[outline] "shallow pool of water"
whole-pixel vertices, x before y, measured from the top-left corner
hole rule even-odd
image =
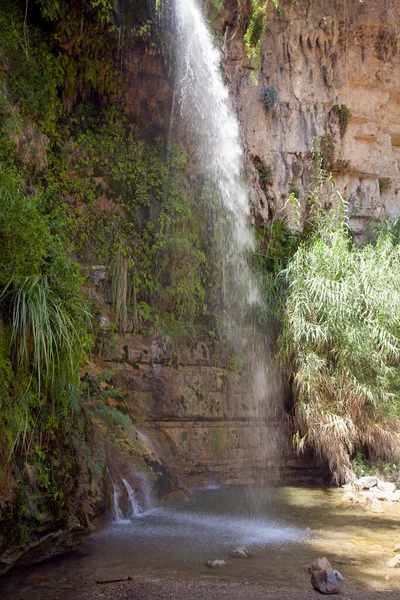
[[[31,599],[41,589],[43,598],[51,598],[51,590],[67,588],[78,581],[125,577],[130,575],[157,578],[211,578],[264,583],[268,582],[272,587],[303,587],[309,585],[308,566],[317,556],[325,555],[346,578],[346,589],[400,589],[400,570],[388,570],[384,565],[393,555],[393,546],[400,542],[400,506],[386,504],[384,514],[367,513],[360,505],[349,505],[342,502],[343,490],[315,489],[297,487],[257,488],[224,487],[193,490],[191,499],[168,507],[153,508],[132,519],[119,523],[112,523],[89,537],[84,547],[85,556],[64,556],[52,562],[23,571],[15,571],[0,582],[0,597]],[[254,555],[249,559],[230,558],[229,552],[237,545],[246,545]],[[208,569],[204,563],[211,559],[225,559],[228,566],[222,569]],[[29,576],[30,585],[24,585]]]

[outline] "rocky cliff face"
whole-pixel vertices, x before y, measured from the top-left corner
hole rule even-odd
[[[309,456],[300,458],[292,451],[290,417],[284,412],[280,396],[282,391],[272,376],[269,383],[270,397],[261,405],[249,394],[250,380],[254,375],[249,369],[225,365],[224,361],[213,356],[210,344],[203,342],[191,345],[179,345],[162,336],[152,339],[139,339],[129,335],[122,338],[111,348],[106,344],[103,348],[103,359],[97,364],[105,368],[111,364],[115,370],[114,384],[123,389],[130,413],[137,427],[139,438],[152,447],[155,456],[162,457],[172,469],[180,484],[190,486],[212,484],[236,484],[285,481],[317,480],[322,478],[321,465]],[[168,492],[172,490],[162,488],[165,482],[160,480],[156,486],[156,492]]]
[[[329,2],[325,0],[299,0],[295,5],[283,1],[286,19],[271,10],[262,52],[262,69],[254,86],[243,40],[250,3],[228,1],[216,25],[224,37],[224,66],[234,105],[240,121],[256,223],[261,224],[278,217],[294,228],[301,226],[307,215],[305,199],[312,183],[313,169],[311,158],[314,138],[319,138],[325,167],[332,171],[338,187],[349,204],[351,228],[361,242],[368,234],[368,227],[374,217],[385,215],[392,219],[399,215],[399,143],[400,111],[398,107],[400,63],[397,42],[397,31],[400,24],[400,9],[390,0],[378,6],[372,1]],[[208,344],[199,344],[197,349],[178,349],[166,341],[121,339],[119,354],[110,353],[102,358],[118,366],[118,382],[128,394],[132,411],[157,448],[175,470],[180,481],[186,484],[256,481],[262,474],[273,480],[278,474],[305,477],[304,464],[292,454],[290,418],[282,409],[282,386],[273,390],[268,403],[257,410],[246,393],[249,372],[213,365]],[[128,108],[136,115],[147,109],[161,126],[167,126],[172,102],[172,90],[161,64],[154,58],[133,56],[127,53],[127,88]],[[279,102],[267,110],[260,100],[261,88],[274,85],[278,90]],[[266,183],[260,176],[259,164],[264,164],[273,174]],[[292,192],[299,199],[295,207],[286,201]],[[133,93],[140,79],[140,94]]]
[[[309,188],[312,174],[310,159],[313,137],[322,137],[327,168],[332,171],[339,188],[350,205],[351,227],[361,240],[372,217],[385,215],[392,219],[399,217],[399,131],[400,123],[399,90],[400,59],[397,34],[400,23],[400,6],[394,1],[381,2],[351,0],[330,2],[323,0],[300,0],[293,6],[288,2],[283,3],[286,19],[271,11],[262,52],[262,68],[256,87],[251,80],[248,61],[243,44],[243,21],[238,11],[227,31],[227,46],[225,64],[242,128],[253,192],[256,218],[260,221],[279,217],[295,227],[294,209],[285,202],[293,190],[299,197],[303,219],[305,214],[304,199]],[[259,101],[261,88],[275,84],[281,100],[269,110]],[[256,165],[259,159],[273,167],[273,181],[262,189]]]

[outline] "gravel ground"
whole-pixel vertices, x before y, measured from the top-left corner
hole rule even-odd
[[[37,596],[28,596],[33,600],[176,600],[316,600],[324,597],[310,588],[304,590],[294,589],[272,589],[264,585],[259,585],[218,581],[176,581],[172,580],[146,581],[135,579],[127,582],[99,585],[94,582],[83,584],[78,581],[75,590],[71,588],[60,590],[55,593],[45,589],[37,592]],[[345,587],[343,593],[334,596],[340,600],[400,600],[400,591],[384,592],[362,591],[347,593]],[[16,595],[11,598],[16,599],[24,597]],[[5,596],[1,596],[5,600],[9,599]]]

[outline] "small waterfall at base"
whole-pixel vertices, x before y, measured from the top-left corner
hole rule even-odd
[[[125,520],[124,517],[120,508],[120,504],[119,504],[121,496],[121,491],[117,484],[112,480],[113,490],[113,510],[114,522],[117,523],[122,523],[126,522],[126,518]]]
[[[280,379],[275,372],[270,359],[266,334],[259,325],[260,306],[258,288],[248,262],[249,255],[255,248],[254,236],[250,224],[249,191],[245,183],[243,152],[238,121],[231,107],[229,94],[221,73],[221,55],[214,42],[197,0],[171,0],[170,12],[176,35],[176,72],[174,98],[177,115],[172,116],[177,128],[185,132],[184,138],[189,145],[193,163],[219,197],[219,205],[212,205],[214,235],[220,262],[222,306],[221,319],[226,336],[238,357],[244,357],[250,362],[249,393],[246,403],[247,419],[254,423],[253,438],[259,438],[257,466],[259,472],[271,465],[277,456],[279,442],[270,429],[266,430],[270,415],[275,418],[273,398],[279,394]]]
[[[137,516],[143,512],[135,496],[135,493],[131,486],[127,480],[123,478],[121,478],[123,482],[127,492],[128,496],[129,507],[130,509],[129,517],[133,517]]]

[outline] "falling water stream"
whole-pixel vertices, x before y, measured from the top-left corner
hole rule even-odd
[[[249,190],[245,181],[244,156],[239,125],[221,69],[221,54],[197,0],[171,0],[170,9],[173,13],[172,25],[175,29],[176,49],[175,84],[171,129],[183,130],[192,141],[189,145],[197,169],[217,192],[220,204],[214,215],[214,242],[218,247],[221,267],[223,306],[220,318],[223,330],[238,362],[247,366],[249,388],[242,417],[252,423],[251,438],[247,441],[254,447],[255,481],[262,483],[265,474],[277,469],[281,452],[282,424],[277,425],[280,410],[276,399],[282,397],[281,379],[271,359],[267,333],[263,329],[257,316],[260,309],[260,296],[257,283],[249,264],[249,257],[255,246],[249,203]],[[260,501],[257,496],[249,494],[249,501],[256,504]]]
[[[206,175],[219,193],[224,212],[220,217],[224,222],[221,232],[229,237],[225,241],[223,257],[224,265],[224,322],[228,333],[235,342],[241,344],[247,342],[244,330],[249,307],[257,301],[258,292],[247,261],[247,254],[255,247],[250,222],[248,191],[244,179],[243,153],[238,122],[232,109],[227,87],[224,83],[221,71],[221,54],[215,45],[205,19],[196,0],[173,0],[173,6],[177,45],[177,55],[174,111],[179,113],[172,117],[177,119],[177,125],[185,129],[186,134],[190,133],[193,139],[192,150],[195,155],[198,170]]]

